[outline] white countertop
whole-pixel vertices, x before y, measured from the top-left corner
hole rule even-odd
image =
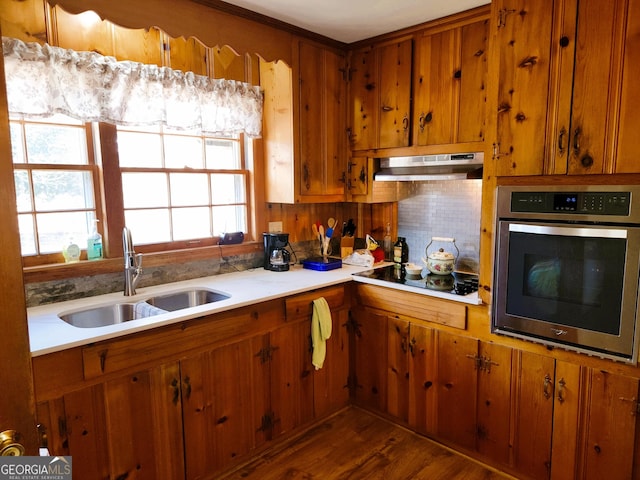
[[[304,270],[301,265],[296,265],[286,272],[273,272],[260,268],[138,289],[135,296],[126,297],[120,292],[28,308],[27,312],[31,352],[34,357],[154,328],[262,302],[354,280],[469,304],[480,304],[477,294],[460,296],[351,275],[370,268],[345,265],[341,268],[329,271]],[[135,303],[155,295],[196,287],[227,293],[230,298],[213,303],[103,327],[81,328],[68,324],[59,318],[58,314],[117,303]]]

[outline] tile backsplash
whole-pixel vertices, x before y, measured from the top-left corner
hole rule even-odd
[[[421,258],[425,256],[425,249],[432,237],[455,237],[455,243],[460,251],[456,267],[461,270],[477,272],[479,261],[480,228],[482,180],[459,180],[455,181],[429,181],[413,182],[409,187],[410,197],[399,202],[398,235],[405,237],[409,246],[409,261],[423,266]],[[450,243],[434,242],[429,249],[429,254],[441,248],[456,255],[454,246]]]

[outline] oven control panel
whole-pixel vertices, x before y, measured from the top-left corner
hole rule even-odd
[[[566,213],[592,215],[604,215],[629,216],[631,192],[531,192],[513,191],[511,195],[511,211],[526,213]]]

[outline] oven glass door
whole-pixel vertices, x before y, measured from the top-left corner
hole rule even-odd
[[[499,221],[498,232],[494,327],[566,343],[593,350],[609,351],[627,356],[633,351],[638,283],[638,248],[640,244],[640,229],[622,226],[565,225],[533,223],[518,221]]]
[[[616,335],[620,333],[619,317],[621,312],[626,245],[626,230],[549,227],[515,224],[509,224],[509,250],[506,313],[510,315],[535,318],[561,325],[571,326]]]

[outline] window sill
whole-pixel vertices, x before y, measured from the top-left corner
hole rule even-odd
[[[25,284],[66,279],[69,278],[121,272],[124,266],[122,257],[89,261],[85,260],[74,263],[66,263],[27,267],[23,268],[23,276]],[[221,245],[143,254],[143,268],[185,263],[198,260],[205,260],[213,258],[222,258],[235,255],[242,255],[263,252],[263,246],[262,242],[247,242],[236,245]]]

